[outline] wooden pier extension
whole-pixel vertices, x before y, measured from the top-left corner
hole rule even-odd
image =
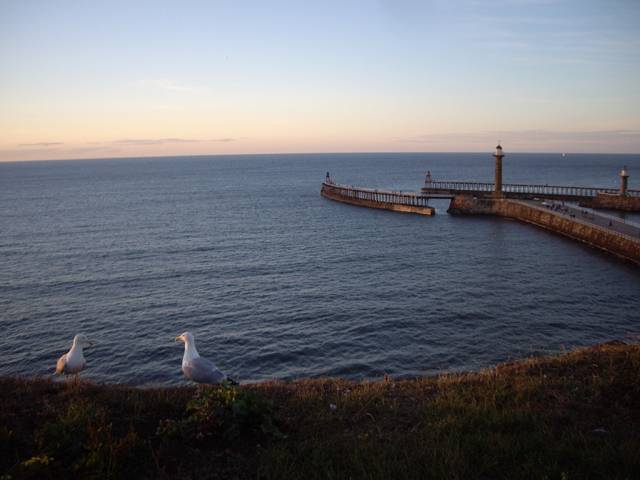
[[[504,198],[525,200],[536,199],[544,199],[577,202],[585,207],[632,211],[640,211],[640,190],[626,189],[623,195],[619,189],[590,187],[525,184],[501,184],[500,196]],[[458,181],[434,181],[429,176],[422,190],[422,194],[433,198],[447,196],[451,198],[458,195],[468,195],[480,198],[495,196],[495,183],[468,182]]]
[[[427,204],[429,197],[421,194],[363,188],[334,184],[328,176],[321,188],[321,195],[326,198],[343,203],[365,207],[431,216],[435,214],[435,209]]]

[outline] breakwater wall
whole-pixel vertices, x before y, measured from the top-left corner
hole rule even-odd
[[[568,237],[640,265],[640,239],[589,222],[563,213],[522,201],[507,199],[475,198],[471,196],[460,195],[452,198],[448,212],[452,214],[480,214],[495,215],[514,219],[537,226],[561,235]]]
[[[633,212],[640,212],[640,196],[623,195],[619,194],[614,194],[603,192],[597,192],[596,196],[593,199],[580,201],[580,205],[585,207],[597,209],[605,209],[626,211]]]
[[[364,207],[381,209],[404,213],[408,213],[431,216],[435,214],[435,209],[427,204],[428,197],[418,194],[393,191],[362,188],[336,184],[324,181],[322,185],[321,190],[321,195],[326,198],[343,203]]]

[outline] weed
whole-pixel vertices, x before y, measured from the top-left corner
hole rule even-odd
[[[202,441],[214,439],[232,442],[242,438],[251,437],[255,442],[267,438],[284,439],[285,435],[279,430],[274,419],[272,403],[263,396],[254,391],[246,389],[240,390],[234,386],[224,385],[198,388],[192,399],[188,402],[186,410],[188,414],[186,418],[179,420],[164,419],[160,423],[157,430],[157,434],[172,442],[184,440],[191,440]]]

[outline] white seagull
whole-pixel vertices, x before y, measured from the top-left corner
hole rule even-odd
[[[93,346],[93,342],[89,341],[87,337],[83,334],[79,334],[74,337],[72,346],[70,350],[59,358],[56,365],[56,374],[77,374],[84,369],[86,365],[86,361],[83,354],[83,347],[88,347]]]
[[[182,371],[185,377],[197,383],[206,384],[219,384],[227,381],[234,385],[238,383],[225,375],[210,361],[200,356],[196,348],[193,335],[189,332],[186,332],[176,337],[175,341],[184,341],[185,347],[182,364]]]

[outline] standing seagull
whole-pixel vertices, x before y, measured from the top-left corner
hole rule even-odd
[[[76,374],[76,379],[78,373],[86,367],[86,361],[83,354],[83,347],[89,347],[94,345],[84,334],[79,334],[74,337],[71,349],[60,357],[57,362],[56,369],[56,374]]]
[[[227,381],[234,385],[238,383],[225,375],[210,361],[200,356],[196,348],[193,335],[189,332],[186,332],[176,337],[175,341],[182,341],[185,345],[185,349],[182,364],[182,372],[187,378],[197,383],[208,384],[219,384]]]

